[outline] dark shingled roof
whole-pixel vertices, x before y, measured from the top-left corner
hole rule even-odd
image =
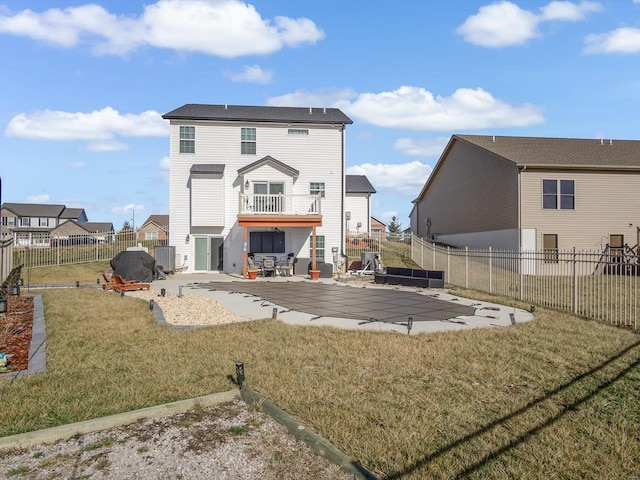
[[[169,215],[150,215],[144,223],[143,223],[141,228],[150,223],[155,223],[157,226],[164,227],[168,228],[169,224]]]
[[[345,193],[376,193],[376,191],[365,175],[346,175],[345,188]]]
[[[82,208],[65,208],[61,215],[60,214],[60,218],[65,219],[76,219],[80,217],[84,211],[84,209]]]
[[[65,208],[65,205],[47,204],[35,204],[13,203],[3,203],[1,208],[5,208],[18,216],[25,217],[41,217],[58,218]]]
[[[617,140],[554,138],[516,137],[469,135],[454,135],[452,139],[461,140],[475,145],[502,157],[520,166],[537,166],[551,168],[569,167],[580,168],[604,168],[608,167],[627,168],[635,168],[640,167],[640,141],[632,140]]]
[[[190,174],[224,174],[225,165],[223,164],[194,164],[190,169]]]
[[[318,124],[353,124],[352,120],[340,110],[335,108],[310,108],[288,107],[258,106],[224,105],[187,104],[163,115],[163,119],[174,120],[210,120],[244,122],[264,122]]]
[[[114,231],[113,223],[107,222],[77,222],[77,224],[81,226],[90,232],[95,233],[110,232]]]

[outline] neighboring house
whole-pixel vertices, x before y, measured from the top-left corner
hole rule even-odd
[[[250,251],[260,257],[269,256],[281,257],[293,252],[298,260],[295,273],[307,272],[308,266],[314,259],[332,261],[331,248],[343,249],[345,232],[343,223],[345,180],[345,126],[353,122],[342,112],[334,108],[304,108],[189,104],[163,115],[170,121],[170,215],[169,243],[176,248],[176,267],[184,272],[220,271],[246,273],[247,255]]]
[[[371,225],[371,194],[377,192],[365,175],[346,175],[345,180],[345,227],[347,232],[352,233],[369,233]]]
[[[381,238],[385,238],[386,234],[387,224],[381,220],[380,220],[373,216],[371,216],[370,219],[371,223],[370,232],[377,235]]]
[[[608,244],[615,248],[637,245],[640,223],[640,141],[612,140],[453,135],[414,204],[411,214],[411,231],[418,236],[461,247],[505,249],[526,251],[547,249],[556,250],[582,249],[601,250]]]
[[[87,222],[87,217],[83,208],[67,208],[63,205],[43,204],[3,203],[1,207],[2,229],[3,234],[9,233],[13,235],[15,244],[19,246],[49,246],[49,232],[67,220],[74,220],[78,222]]]
[[[167,241],[169,236],[169,215],[150,215],[138,230],[137,234],[139,242],[151,240]]]
[[[115,231],[112,223],[104,222],[79,222],[75,220],[66,220],[57,227],[51,230],[49,234],[50,240],[50,244],[54,246],[59,245],[97,243],[109,243],[115,241]]]

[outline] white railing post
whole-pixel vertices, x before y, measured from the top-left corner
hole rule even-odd
[[[489,293],[492,293],[493,289],[492,288],[492,247],[489,247]]]
[[[451,276],[450,259],[450,248],[451,247],[447,246],[447,276],[451,281],[452,274]]]
[[[577,261],[576,256],[576,250],[575,245],[572,250],[572,275],[573,291],[573,295],[572,310],[574,314],[578,312],[578,299],[577,282],[576,265]]]
[[[469,250],[468,246],[466,247],[465,248],[465,288],[469,289],[468,288],[469,282],[469,273],[468,266],[469,254]]]

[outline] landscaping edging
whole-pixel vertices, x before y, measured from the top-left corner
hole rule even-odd
[[[127,425],[143,419],[162,417],[185,412],[194,408],[198,405],[205,408],[234,400],[239,396],[238,390],[233,390],[169,403],[94,419],[59,426],[0,438],[0,451],[15,448],[26,448],[42,444],[53,443],[59,440],[68,439],[76,435],[89,433]]]
[[[376,476],[365,468],[353,460],[321,436],[308,429],[296,419],[276,405],[268,400],[263,396],[247,386],[242,386],[240,393],[243,399],[246,403],[257,407],[270,416],[279,423],[286,427],[291,435],[308,445],[314,453],[341,467],[343,471],[351,475],[355,478],[365,480],[377,480]]]

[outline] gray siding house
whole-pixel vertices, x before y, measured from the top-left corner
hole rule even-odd
[[[608,245],[615,248],[637,246],[640,230],[640,141],[620,140],[453,135],[417,198],[410,216],[412,232],[418,236],[460,247],[505,249],[526,251],[548,249],[568,250],[572,248],[601,251]]]

